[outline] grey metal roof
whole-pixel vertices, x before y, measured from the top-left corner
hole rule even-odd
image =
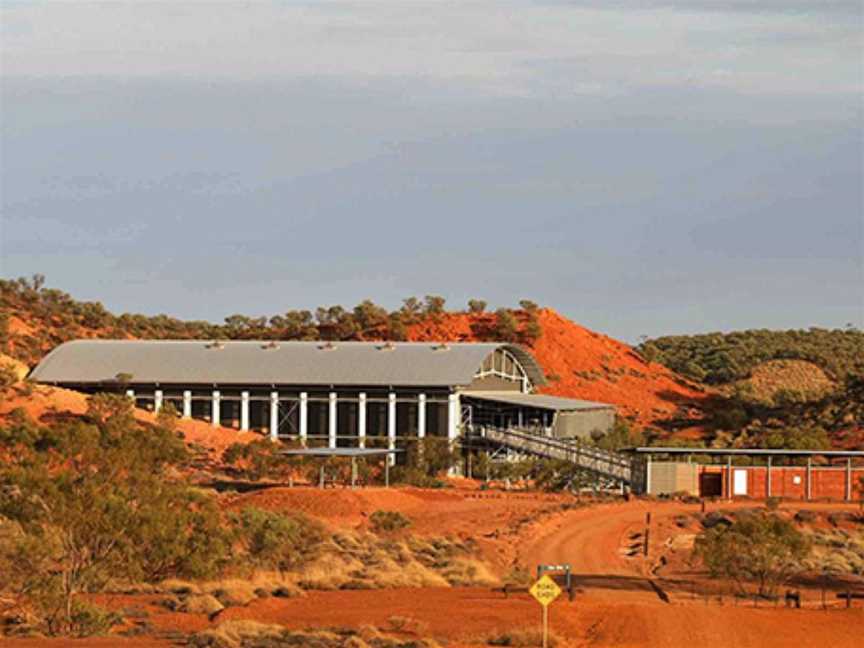
[[[527,394],[509,391],[464,391],[461,396],[512,405],[556,411],[567,411],[615,408],[609,404],[537,394]]]
[[[787,449],[776,449],[756,448],[752,449],[740,448],[698,448],[676,447],[634,447],[621,450],[638,454],[700,455],[723,456],[750,456],[811,457],[819,456],[828,457],[864,457],[864,451],[852,450]]]
[[[460,386],[469,384],[487,356],[499,348],[505,348],[519,359],[534,384],[545,384],[543,372],[531,354],[517,345],[490,343],[430,343],[314,342],[228,341],[224,342],[164,340],[155,341],[77,340],[60,345],[47,355],[31,373],[31,378],[37,382],[69,384],[92,384],[114,381],[120,373],[131,374],[131,384],[282,385]]]

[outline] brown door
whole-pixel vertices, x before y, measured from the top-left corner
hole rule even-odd
[[[700,495],[702,497],[718,497],[722,496],[723,477],[721,473],[707,473],[707,472],[700,475],[699,485]]]

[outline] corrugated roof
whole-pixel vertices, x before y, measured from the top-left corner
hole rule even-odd
[[[516,345],[489,343],[425,343],[315,342],[228,341],[216,343],[205,341],[143,341],[77,340],[60,345],[45,357],[31,373],[32,379],[40,382],[86,384],[111,382],[121,373],[131,374],[130,383],[188,384],[307,385],[339,385],[460,386],[469,384],[487,356],[499,348],[505,348],[520,360],[534,384],[545,384],[543,372],[529,353]]]
[[[551,396],[539,394],[526,394],[518,392],[502,391],[465,391],[461,396],[513,405],[557,411],[565,411],[614,408],[613,405],[597,402]]]

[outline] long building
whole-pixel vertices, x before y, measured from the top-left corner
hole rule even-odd
[[[610,430],[616,413],[613,405],[535,394],[536,389],[546,384],[544,373],[532,354],[519,345],[490,343],[407,343],[238,341],[143,341],[77,340],[60,345],[45,357],[30,375],[33,380],[86,392],[125,391],[141,407],[158,410],[169,402],[186,418],[208,419],[212,424],[259,431],[272,437],[298,439],[309,446],[350,447],[396,447],[401,441],[432,436],[455,440],[465,431],[478,426],[526,430],[557,438],[576,438]]]

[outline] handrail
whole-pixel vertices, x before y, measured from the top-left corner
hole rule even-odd
[[[626,482],[631,480],[631,464],[630,460],[612,451],[603,450],[599,448],[587,446],[577,441],[576,443],[537,435],[518,428],[501,428],[490,426],[479,426],[476,430],[485,439],[508,446],[516,450],[548,458],[564,460],[591,471]],[[475,431],[474,425],[470,431]]]

